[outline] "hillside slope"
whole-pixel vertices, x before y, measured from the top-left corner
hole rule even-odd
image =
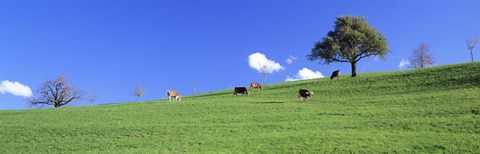
[[[233,97],[233,90],[219,91],[185,98],[180,102],[158,101],[87,107],[77,107],[15,111],[0,111],[0,153],[31,153],[88,152],[99,153],[110,152],[114,153],[123,152],[215,152],[228,153],[237,152],[260,153],[326,152],[331,153],[359,152],[363,153],[378,152],[406,152],[410,153],[425,152],[478,153],[480,147],[480,63],[468,63],[405,71],[360,74],[355,78],[343,76],[340,80],[320,79],[290,82],[264,86],[264,91],[254,91],[252,95]],[[305,88],[315,92],[314,96],[306,102],[298,102],[297,93],[299,88]]]

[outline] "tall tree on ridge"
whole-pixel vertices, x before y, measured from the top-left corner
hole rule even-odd
[[[389,50],[387,46],[386,38],[378,31],[370,26],[363,17],[349,16],[344,16],[336,18],[334,30],[329,32],[326,37],[321,40],[323,41],[316,42],[314,47],[311,52],[307,57],[310,61],[320,60],[324,64],[329,64],[333,62],[346,62],[351,64],[351,76],[356,78],[356,66],[357,62],[366,57],[373,56],[377,56],[384,60],[386,54]]]

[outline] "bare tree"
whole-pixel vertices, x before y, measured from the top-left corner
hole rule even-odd
[[[263,54],[259,52],[249,55],[249,66],[264,75],[264,82],[265,86],[266,84],[267,75],[284,69],[285,68],[278,63],[274,61],[269,59]]]
[[[197,89],[197,83],[195,82],[193,83],[194,93],[194,97],[196,95]]]
[[[72,86],[65,80],[65,77],[62,73],[57,79],[53,81],[52,80],[48,80],[36,91],[40,94],[39,95],[38,97],[33,97],[28,101],[32,105],[52,105],[57,108],[67,104],[77,99],[80,99],[83,95],[81,91]]]
[[[142,98],[145,94],[144,87],[142,84],[136,83],[134,85],[134,96],[138,97],[137,98],[137,103],[139,100],[141,96]]]
[[[268,84],[267,83],[266,79],[267,81],[267,76],[271,71],[263,64],[259,64],[260,70],[260,71],[264,76],[264,85]]]
[[[92,93],[89,99],[87,100],[93,105],[94,102],[96,101],[97,97],[95,93]]]
[[[410,58],[411,67],[416,68],[423,68],[431,66],[433,66],[435,62],[434,61],[433,56],[431,55],[429,47],[425,44],[426,43],[421,42],[418,48],[414,49]]]
[[[474,63],[473,50],[475,48],[479,41],[479,37],[472,37],[468,39],[466,43],[467,45],[467,47],[470,51],[472,63],[473,61]]]

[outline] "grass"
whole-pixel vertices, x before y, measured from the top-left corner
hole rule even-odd
[[[233,97],[233,90],[219,91],[185,98],[180,102],[158,101],[97,106],[11,111],[0,111],[0,153],[469,153],[480,153],[480,63],[468,63],[405,71],[360,74],[355,78],[343,76],[340,80],[320,79],[289,82],[265,86],[263,91],[256,90],[252,95]],[[316,94],[306,102],[300,102],[296,96],[299,88],[307,88]]]

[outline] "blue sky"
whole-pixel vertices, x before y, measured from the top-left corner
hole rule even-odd
[[[268,83],[284,82],[287,78],[295,75],[304,68],[320,72],[327,77],[333,70],[341,69],[343,73],[350,73],[350,65],[346,63],[323,65],[309,61],[304,57],[310,53],[315,42],[325,37],[327,32],[333,29],[335,17],[346,15],[364,16],[371,25],[386,36],[391,51],[384,62],[373,58],[362,60],[358,65],[357,73],[401,70],[398,66],[402,59],[408,59],[411,52],[421,42],[428,44],[436,61],[436,65],[470,62],[470,57],[465,42],[470,36],[480,36],[480,1],[471,0],[449,1],[421,0],[389,1],[379,0],[361,1],[353,0],[331,1],[298,1],[286,0],[264,1],[252,0],[230,1],[188,1],[174,0],[170,1],[92,0],[50,0],[44,1],[0,0],[0,81],[18,82],[31,88],[34,92],[46,79],[55,79],[58,75],[63,73],[71,84],[82,90],[87,97],[94,92],[98,96],[95,104],[129,102],[137,100],[132,95],[134,81],[143,84],[146,90],[146,96],[141,100],[157,100],[164,97],[166,90],[173,89],[180,91],[184,96],[193,94],[193,83],[197,82],[197,93],[227,89],[236,86],[246,86],[253,81],[263,81],[263,76],[249,66],[249,55],[260,52],[285,68],[268,76]],[[27,109],[25,98],[6,93],[0,93],[0,109]],[[290,64],[286,62],[290,55],[299,58]],[[80,100],[71,105],[86,105],[87,100]],[[475,59],[480,59],[480,50],[475,49]]]

